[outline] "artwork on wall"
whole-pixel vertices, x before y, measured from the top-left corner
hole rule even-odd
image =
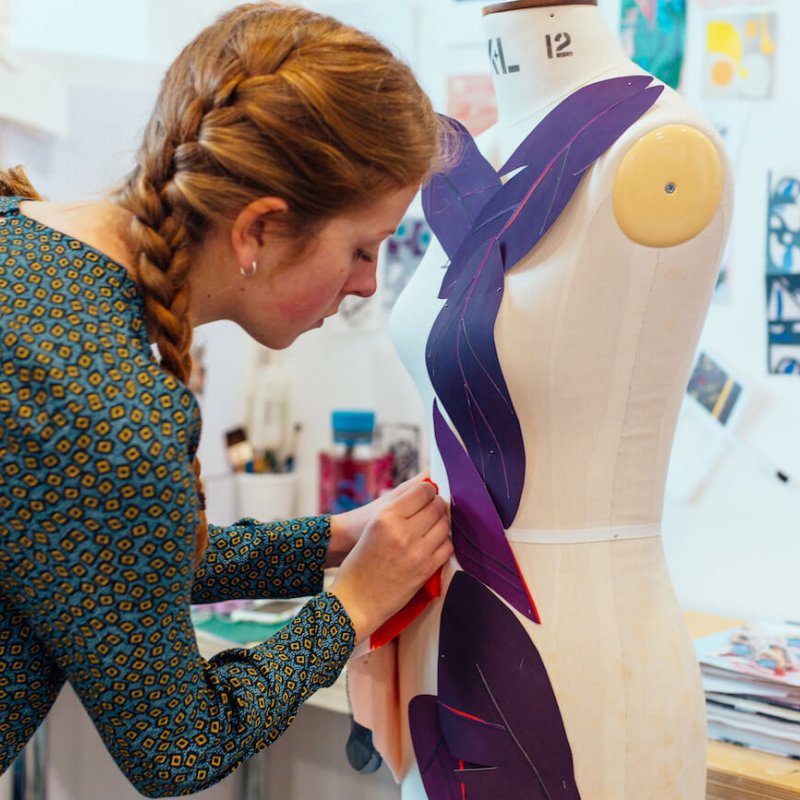
[[[698,356],[687,389],[687,394],[692,398],[721,425],[727,426],[743,392],[743,385],[729,374],[721,365],[705,352],[701,352]]]
[[[680,83],[684,54],[686,23],[686,0],[621,0],[621,40],[630,58],[640,66],[668,85],[677,89]]]
[[[681,408],[680,419],[673,445],[665,494],[671,502],[688,503],[697,500],[709,481],[716,474],[719,461],[728,446],[747,449],[736,433],[748,401],[750,389],[744,379],[736,374],[716,353],[712,355],[703,348],[696,358]]]
[[[706,20],[706,57],[704,75],[704,90],[706,98],[721,98],[766,99],[771,97],[773,92],[778,18],[776,12],[764,11],[747,13],[743,12],[715,13]]]
[[[494,90],[490,74],[463,74],[449,76],[447,91],[447,115],[456,119],[462,123],[474,138],[497,122],[498,112]]]
[[[419,264],[431,241],[431,231],[424,217],[410,215],[405,217],[393,235],[387,239],[381,260],[381,269],[382,277],[379,283],[381,287],[383,308],[389,313]]]
[[[768,188],[768,222],[766,254],[766,292],[768,331],[768,371],[773,374],[800,374],[800,179],[790,176],[778,177],[770,172]]]

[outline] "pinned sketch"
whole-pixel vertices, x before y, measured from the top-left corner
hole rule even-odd
[[[686,0],[621,0],[621,40],[630,58],[637,64],[665,83],[677,89],[680,83],[684,54],[686,23]]]
[[[800,179],[788,176],[776,179],[770,173],[769,180],[767,247],[766,256],[766,290],[768,341],[768,370],[771,374],[800,375]]]
[[[769,373],[800,375],[800,274],[794,273],[785,275],[767,275],[766,281],[768,320],[769,363]]]
[[[724,16],[713,16],[708,19],[706,30],[705,94],[707,98],[728,98],[765,99],[771,97],[773,92],[776,49],[777,14],[773,12],[732,12]]]
[[[498,118],[497,103],[491,78],[489,74],[465,75],[454,75],[448,79],[447,102],[447,115],[460,121],[473,137],[477,136],[496,123]]]
[[[767,257],[767,275],[781,275],[800,271],[800,179],[788,175],[774,180],[771,172],[769,178]]]
[[[703,408],[720,424],[726,426],[730,420],[733,412],[737,407],[743,391],[743,386],[712,358],[705,353],[701,351],[695,364],[686,393],[692,398]]]
[[[665,494],[673,502],[685,503],[696,499],[715,472],[717,465],[727,446],[739,440],[731,431],[736,426],[745,406],[747,391],[746,383],[737,376],[717,357],[702,351],[697,356],[682,405],[673,445]]]
[[[376,440],[379,450],[391,454],[392,458],[392,485],[396,486],[403,482],[412,478],[419,473],[420,469],[422,445],[421,430],[419,426],[411,423],[379,423],[376,427]]]
[[[392,309],[399,296],[414,273],[429,245],[432,237],[430,229],[424,217],[411,216],[404,218],[394,234],[387,239],[382,255],[382,278],[379,282],[381,286],[383,307],[387,312]]]

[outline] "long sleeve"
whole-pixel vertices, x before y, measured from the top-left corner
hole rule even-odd
[[[243,518],[230,527],[209,526],[209,545],[203,560],[195,572],[191,603],[209,603],[235,599],[262,598],[288,598],[315,595],[322,590],[325,563],[330,539],[330,515],[324,515],[263,524],[251,518]]]
[[[0,532],[0,592],[10,606],[30,621],[33,634],[75,690],[119,767],[142,795],[158,797],[192,793],[219,781],[240,763],[281,735],[311,693],[334,682],[352,652],[355,636],[349,618],[336,597],[328,592],[311,599],[282,631],[256,648],[228,650],[206,663],[199,655],[190,616],[193,544],[197,502],[185,428],[172,427],[174,441],[161,437],[168,461],[150,461],[145,454],[153,430],[131,427],[126,414],[113,424],[113,411],[99,421],[80,402],[51,403],[44,413],[19,400],[29,394],[24,388],[2,402],[13,404],[12,418],[21,421],[16,431],[7,431],[0,446],[3,508]],[[24,480],[14,468],[20,453],[35,449],[34,442],[41,448],[40,460],[57,459],[54,470],[32,469]],[[25,692],[0,686],[0,706],[23,709],[28,703]],[[82,431],[108,427],[108,435],[83,435]],[[0,647],[0,664],[8,663],[14,654]],[[189,404],[177,403],[178,413],[188,417]],[[35,430],[42,424],[52,427],[51,436]],[[102,478],[107,460],[111,477]]]
[[[9,749],[2,749],[1,772],[31,733],[65,678],[72,685],[117,764],[139,792],[151,798],[190,794],[214,784],[280,735],[312,692],[335,681],[353,650],[355,635],[347,613],[335,596],[326,592],[311,599],[282,631],[256,648],[227,650],[206,663],[199,655],[190,616],[198,503],[191,462],[200,432],[199,410],[191,393],[154,361],[144,335],[144,307],[137,289],[121,268],[83,245],[0,205],[9,215],[0,221],[0,410],[0,626],[0,677],[25,660],[20,684],[0,680],[0,705]],[[302,575],[302,589],[317,587],[326,542],[322,523],[307,576],[299,563],[304,547],[280,579],[284,588],[293,586],[291,575]]]

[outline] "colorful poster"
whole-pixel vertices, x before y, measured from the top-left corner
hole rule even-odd
[[[686,0],[621,0],[621,38],[626,51],[634,62],[663,82],[677,89],[680,83],[683,62],[686,25]]]
[[[447,102],[447,114],[461,122],[474,138],[496,123],[498,116],[497,105],[491,78],[488,74],[479,75],[458,75],[449,77],[448,81]]]
[[[769,181],[767,245],[766,250],[766,291],[768,330],[768,372],[775,374],[800,374],[800,180],[793,177],[776,178],[770,172]]]
[[[777,14],[773,12],[748,13],[736,12],[726,16],[716,15],[708,19],[706,27],[706,37],[705,94],[707,98],[728,98],[763,99],[770,98],[773,92],[776,46]]]
[[[385,249],[382,254],[382,277],[380,281],[383,307],[386,311],[390,311],[413,274],[426,251],[432,237],[430,229],[424,217],[409,216],[404,218],[397,230],[386,242]]]
[[[729,375],[715,360],[705,353],[701,351],[695,364],[687,390],[688,394],[718,422],[723,426],[727,425],[742,394],[743,389],[742,384]]]

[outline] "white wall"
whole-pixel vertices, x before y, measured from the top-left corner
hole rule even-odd
[[[742,140],[733,155],[736,189],[731,245],[731,286],[729,302],[712,305],[701,344],[742,377],[751,394],[744,416],[736,428],[737,437],[759,455],[731,446],[726,448],[703,490],[693,502],[668,502],[665,514],[665,546],[680,599],[687,607],[744,617],[761,616],[796,619],[800,611],[798,518],[800,511],[800,377],[766,375],[765,266],[768,170],[800,176],[800,110],[797,81],[800,57],[794,44],[800,32],[800,5],[792,0],[760,4],[779,13],[775,94],[770,100],[703,105],[701,79],[705,13],[699,5],[690,6],[685,89],[687,96],[712,115],[721,114],[742,128]],[[783,484],[761,463],[763,458],[795,477],[792,485]]]

